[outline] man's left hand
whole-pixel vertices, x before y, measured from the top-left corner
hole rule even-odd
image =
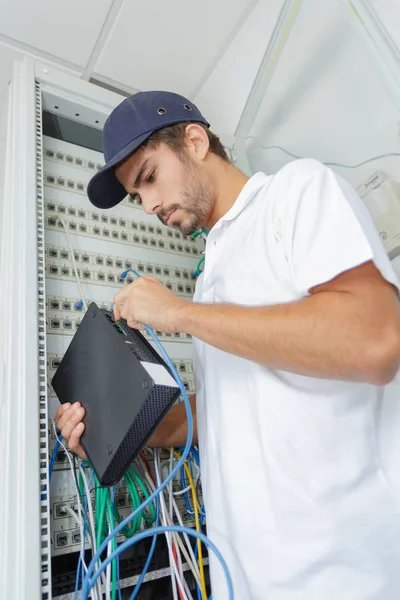
[[[179,316],[187,301],[178,297],[164,286],[160,281],[152,276],[138,278],[132,283],[120,290],[114,297],[114,314],[116,319],[124,318],[130,327],[138,329],[144,329],[144,324],[148,325],[157,331],[168,333],[175,333],[179,331]]]

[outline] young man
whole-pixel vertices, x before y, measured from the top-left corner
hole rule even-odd
[[[396,374],[400,360],[400,317],[397,280],[366,209],[350,185],[315,160],[295,160],[270,177],[260,172],[249,179],[229,162],[218,139],[210,132],[206,121],[191,101],[171,93],[145,92],[127,99],[113,111],[104,128],[105,167],[94,176],[87,189],[90,200],[98,208],[109,208],[119,203],[127,193],[140,197],[145,211],[188,236],[202,227],[208,229],[205,268],[196,285],[194,303],[177,297],[153,277],[142,277],[115,294],[115,316],[140,329],[144,323],[164,332],[184,331],[193,335],[196,393],[192,406],[201,458],[208,533],[228,562],[237,600],[397,600],[400,587],[400,509],[385,473],[394,465],[381,465],[377,425],[383,401],[383,388]],[[182,404],[172,409],[149,442],[149,446],[184,445],[186,437],[186,420]],[[58,410],[57,423],[72,450],[82,457],[83,408],[63,406]],[[225,579],[216,560],[211,558],[213,600],[227,599]]]

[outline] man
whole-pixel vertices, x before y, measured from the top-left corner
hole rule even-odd
[[[400,316],[396,278],[365,207],[349,185],[315,160],[294,160],[271,177],[259,172],[249,179],[229,162],[219,141],[193,103],[172,93],[147,92],[130,97],[114,110],[104,128],[105,167],[95,175],[88,187],[89,199],[99,208],[113,207],[127,194],[140,197],[146,214],[154,214],[167,225],[189,235],[201,228],[208,230],[205,267],[197,283],[194,303],[179,298],[152,277],[143,277],[118,292],[114,298],[116,318],[124,317],[130,326],[139,328],[145,323],[164,332],[187,332],[193,336],[197,396],[191,400],[196,434],[200,448],[208,534],[221,551],[229,567],[237,600],[395,600],[400,590],[400,510],[380,458],[376,427],[383,401],[383,386],[392,380],[400,363]],[[173,407],[148,444],[152,446],[184,445],[186,437],[186,420],[183,405]],[[58,410],[57,424],[72,449],[82,457],[83,408],[63,406]],[[211,558],[213,600],[227,599],[224,576],[217,562]]]

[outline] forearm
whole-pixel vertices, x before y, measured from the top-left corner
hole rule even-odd
[[[245,307],[237,305],[188,303],[180,316],[180,329],[222,350],[273,368],[313,377],[368,381],[369,369],[373,370],[371,383],[376,383],[374,374],[380,360],[379,349],[382,332],[379,314],[375,316],[376,322],[365,322],[362,306],[362,299],[338,294],[321,293],[296,302],[265,307]]]
[[[188,429],[186,410],[184,402],[180,402],[172,407],[148,441],[146,445],[150,447],[183,446],[186,444]],[[193,444],[197,444],[197,431],[196,408],[196,396],[194,395],[189,398],[191,408],[193,423]]]

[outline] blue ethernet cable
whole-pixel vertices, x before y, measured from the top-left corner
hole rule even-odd
[[[86,494],[86,490],[84,487],[84,507],[85,509],[83,513],[83,540],[81,540],[81,549],[78,564],[76,576],[74,595],[74,600],[77,600],[78,596],[79,580],[80,575],[82,575],[81,585],[82,587],[83,577],[82,558],[84,553],[85,543],[86,516],[86,512],[88,501]],[[89,491],[94,474],[93,468],[91,469],[88,482],[88,485]],[[85,461],[82,461],[82,468],[85,468]]]
[[[171,360],[152,329],[145,324],[146,330],[152,338],[160,353],[169,367],[171,372],[181,391],[187,414],[188,432],[186,444],[179,460],[167,477],[157,489],[145,499],[139,507],[129,515],[107,536],[90,562],[82,587],[82,598],[84,598],[84,592],[88,594],[88,588],[90,584],[90,578],[93,573],[95,565],[100,558],[109,541],[131,521],[140,512],[151,502],[155,499],[162,490],[166,487],[183,465],[189,453],[193,436],[193,422],[189,400],[184,385],[177,372],[175,366]],[[121,274],[121,277],[126,277],[127,273],[131,271],[138,277],[140,277],[139,273],[132,269],[128,269]]]
[[[228,596],[229,600],[234,600],[233,584],[228,567],[223,557],[215,544],[202,533],[189,528],[176,525],[168,525],[142,531],[124,542],[113,552],[109,555],[99,567],[97,571],[93,574],[92,570],[93,577],[89,578],[89,570],[84,582],[85,586],[82,590],[81,600],[88,600],[88,594],[95,584],[97,579],[106,568],[109,563],[117,556],[133,545],[141,541],[145,538],[169,532],[185,533],[193,537],[200,539],[202,543],[211,549],[219,560],[224,572],[228,589]]]
[[[221,554],[214,544],[203,534],[195,531],[191,529],[174,525],[154,528],[150,530],[145,530],[122,544],[104,561],[91,579],[94,570],[94,566],[107,546],[109,541],[128,523],[151,502],[158,497],[160,493],[169,483],[183,465],[190,451],[193,434],[193,424],[189,400],[184,385],[178,374],[174,365],[152,329],[145,324],[145,329],[152,338],[154,342],[170,369],[181,390],[187,414],[188,430],[187,440],[180,459],[160,486],[134,511],[123,520],[106,538],[103,542],[89,565],[88,570],[82,585],[82,600],[87,600],[90,591],[98,577],[113,558],[123,552],[125,549],[147,537],[153,536],[170,531],[174,531],[187,534],[200,539],[204,544],[212,549],[220,561],[226,576],[229,594],[229,600],[234,600],[234,595],[232,582],[229,570]],[[121,274],[121,277],[126,277],[127,273],[131,271],[135,276],[140,277],[139,273],[132,269],[128,269]]]
[[[49,482],[50,482],[54,468],[54,466],[59,447],[60,447],[60,441],[57,437],[57,440],[55,446],[54,446],[51,458],[49,468]],[[43,492],[41,495],[41,501],[45,500],[46,496]],[[45,485],[43,491],[44,492],[46,492],[47,488]],[[57,435],[61,434],[59,433],[61,432],[57,431]]]
[[[55,462],[59,447],[60,447],[60,441],[58,438],[54,447],[50,463],[49,468],[49,481],[50,481],[54,467]]]
[[[153,556],[157,539],[157,535],[154,535],[149,553],[145,564],[141,574],[137,583],[129,599],[129,600],[133,600],[136,598],[144,579],[147,572]],[[159,516],[160,508],[159,495],[157,495],[156,504],[156,516],[155,527],[159,527]]]

